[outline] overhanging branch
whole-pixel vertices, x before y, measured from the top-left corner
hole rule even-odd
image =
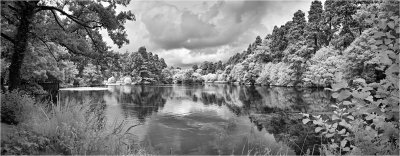
[[[6,39],[14,44],[15,44],[15,40],[9,36],[3,33],[1,33],[1,37],[5,38]]]
[[[99,47],[98,47],[96,42],[90,32],[86,27],[85,29],[90,39],[92,40],[93,44],[98,51],[100,52],[101,51]]]
[[[57,58],[55,57],[51,50],[49,46],[44,40],[34,33],[30,33],[32,34],[44,44],[47,48],[49,52],[56,61],[58,62]]]
[[[92,29],[100,26],[91,26],[87,25],[83,22],[78,19],[78,18],[67,13],[63,10],[55,7],[49,6],[38,6],[38,8],[37,12],[44,10],[58,11],[59,12],[63,15],[67,16],[70,19],[76,23],[84,27]]]
[[[69,46],[63,43],[57,43],[60,45],[64,47],[71,53],[78,55],[84,56],[90,58],[92,58],[90,55],[78,52],[77,52],[69,47]]]
[[[54,10],[51,10],[52,13],[54,17],[57,24],[65,31],[67,31],[65,29],[61,24],[58,19],[58,17],[55,13]]]

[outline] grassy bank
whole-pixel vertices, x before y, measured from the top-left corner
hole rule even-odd
[[[38,102],[32,97],[20,92],[15,91],[10,93],[2,93],[1,102],[1,119],[2,123],[1,154],[83,154],[128,154],[147,155],[146,151],[134,142],[132,134],[129,134],[123,131],[123,123],[118,123],[114,126],[110,128],[105,127],[105,118],[98,113],[105,108],[100,105],[93,105],[87,102],[81,104],[70,102],[64,105],[57,105],[47,102]]]

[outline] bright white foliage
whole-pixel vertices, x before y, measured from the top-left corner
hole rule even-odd
[[[338,55],[338,51],[331,48],[326,48],[324,47],[317,51],[315,55],[313,56],[309,62],[309,66],[308,70],[305,74],[305,78],[303,80],[308,84],[306,85],[316,86],[320,86],[325,87],[329,85],[333,82],[333,80],[335,73],[339,71],[345,63],[344,59],[342,55]]]
[[[132,83],[132,79],[129,77],[124,77],[124,81],[123,79],[124,84],[131,84]]]
[[[203,75],[204,82],[205,80],[206,82],[209,81],[210,82],[211,81],[212,82],[217,80],[217,75],[215,74],[210,73],[206,75]]]
[[[263,65],[263,67],[260,75],[256,81],[257,83],[264,84],[276,85],[279,86],[292,85],[292,83],[290,75],[293,71],[292,70],[288,64],[281,62],[280,62],[276,64],[270,62],[268,63]]]
[[[116,81],[115,77],[113,76],[111,77],[107,80],[108,85],[109,84],[117,82]]]

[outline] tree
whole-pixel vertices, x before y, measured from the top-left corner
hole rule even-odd
[[[80,83],[80,85],[97,85],[102,83],[103,81],[102,77],[101,77],[99,69],[94,65],[90,63],[89,65],[84,68],[83,73],[83,79]]]
[[[139,54],[144,58],[142,59],[146,59],[147,60],[148,59],[148,55],[145,47],[143,46],[144,47],[140,47],[138,50]]]
[[[167,68],[167,64],[165,62],[163,58],[161,58],[160,61],[161,65],[163,68]]]
[[[130,12],[121,12],[117,15],[115,10],[117,5],[121,5],[126,6],[130,1],[78,1],[48,2],[44,2],[37,0],[29,1],[2,1],[1,10],[1,19],[2,23],[1,34],[2,38],[9,41],[13,46],[9,77],[9,90],[17,89],[21,83],[21,68],[27,49],[28,45],[33,39],[40,40],[45,44],[48,42],[53,42],[66,48],[71,53],[89,56],[98,56],[90,54],[94,52],[99,52],[107,50],[99,32],[101,27],[107,29],[109,37],[120,47],[124,44],[129,42],[126,37],[125,27],[122,25],[128,20],[135,20],[134,15]]]
[[[224,67],[222,61],[221,60],[217,62],[216,70],[224,70]]]
[[[323,44],[326,45],[326,41],[324,33],[322,33],[323,15],[323,11],[322,4],[320,1],[314,0],[311,5],[310,10],[308,13],[308,19],[307,28],[306,37],[309,43],[314,50],[315,53]]]
[[[279,28],[276,26],[275,26],[271,35],[271,39],[272,39],[271,43],[272,59],[274,61],[279,61],[282,59],[283,55],[283,50],[285,50],[288,44],[288,40],[286,36],[286,34],[289,28],[290,28],[292,24],[291,20],[284,25]]]
[[[260,36],[257,36],[256,39],[255,44],[258,46],[260,46],[262,42],[262,40]]]
[[[299,10],[298,11],[294,13],[294,17],[292,19],[292,24],[289,28],[289,33],[287,34],[288,36],[288,40],[289,44],[293,44],[299,41],[304,39],[303,33],[304,35],[304,29],[306,25],[305,14],[303,11]]]
[[[192,66],[192,68],[195,72],[198,68],[197,64],[196,64]]]
[[[350,1],[344,1],[326,0],[325,3],[325,11],[324,15],[325,19],[325,32],[328,37],[328,42],[334,42],[333,44],[338,48],[343,49],[350,45],[353,40],[354,40],[356,36],[352,30],[356,28],[360,27],[356,20],[352,18],[354,16],[357,10],[356,2]],[[340,28],[339,35],[335,37],[334,33],[338,31]]]
[[[334,5],[334,1],[332,0],[326,0],[324,4],[324,25],[323,30],[325,34],[327,37],[327,41],[324,45],[328,46],[333,37],[333,33],[336,32],[339,26],[337,19],[335,15]]]
[[[215,63],[211,62],[208,63],[207,73],[215,73],[216,65]]]

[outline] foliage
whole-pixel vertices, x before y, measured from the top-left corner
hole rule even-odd
[[[75,81],[78,74],[77,66],[76,66],[74,62],[70,61],[61,61],[63,62],[59,63],[59,67],[61,71],[61,82],[64,84],[72,85],[74,81]]]
[[[2,139],[1,145],[2,149],[1,154],[88,154],[140,154],[137,152],[146,152],[141,149],[138,150],[138,146],[133,141],[133,136],[124,131],[122,128],[125,124],[125,122],[117,123],[110,129],[104,127],[105,121],[103,117],[105,105],[93,104],[87,102],[81,103],[75,103],[69,102],[62,105],[50,105],[47,103],[38,103],[34,106],[30,107],[29,112],[25,112],[28,117],[24,119],[21,123],[16,126],[15,131],[8,135],[8,139]],[[21,107],[28,107],[27,104]]]
[[[26,73],[21,76],[24,81],[36,82],[39,81],[45,81],[47,78],[47,73],[49,73],[54,76],[58,79],[61,79],[62,75],[61,71],[60,70],[57,65],[57,61],[53,54],[49,54],[45,46],[35,45],[28,45],[28,48],[27,53],[21,68],[21,72]],[[54,49],[58,48],[59,47],[54,47]]]
[[[12,1],[2,2],[1,8],[2,12],[2,26],[1,30],[2,42],[6,41],[10,44],[3,44],[7,46],[14,46],[13,50],[8,51],[7,57],[10,61],[9,85],[11,90],[19,88],[22,81],[21,77],[22,76],[23,63],[33,63],[27,55],[32,47],[37,51],[45,51],[46,48],[52,54],[51,45],[60,46],[66,48],[70,54],[81,55],[102,60],[107,57],[109,53],[108,49],[100,34],[100,28],[106,29],[113,42],[119,47],[128,42],[124,25],[127,20],[135,20],[134,15],[129,11],[116,12],[116,6],[121,5],[126,6],[130,1],[92,1],[88,2],[68,1],[60,1],[54,2],[34,0],[36,1]],[[29,71],[28,76],[34,71]],[[55,66],[52,62],[50,67]],[[66,18],[59,18],[60,15]],[[36,46],[40,43],[43,46]],[[43,57],[40,53],[39,57]]]
[[[319,1],[313,1],[311,4],[310,9],[308,12],[308,22],[306,27],[307,31],[305,32],[306,38],[308,42],[308,46],[312,47],[316,52],[321,46],[330,44],[326,42],[326,36],[323,31],[322,32],[324,22],[323,21],[323,15],[324,9],[323,11],[322,3]]]
[[[375,31],[376,33],[376,28],[372,28],[365,31],[343,52],[344,60],[344,68],[347,70],[343,71],[347,80],[354,78],[362,78],[369,82],[375,82],[379,80],[379,77],[382,77],[378,71],[376,70],[377,66],[372,60],[378,53],[378,46],[376,41],[373,36]]]
[[[121,67],[121,69],[119,70],[115,70],[115,72],[118,72],[118,75],[127,75],[133,77],[135,77],[135,79],[141,79],[139,80],[141,81],[137,83],[160,82],[166,82],[163,78],[162,73],[163,71],[167,66],[163,58],[159,59],[158,55],[154,55],[150,52],[147,52],[145,47],[140,47],[137,52],[130,53],[125,53],[120,55],[120,59],[118,60]],[[116,76],[115,73],[114,76]]]
[[[111,76],[113,77],[110,77],[107,81],[107,83],[111,84],[112,83],[116,83],[116,81],[115,77]]]
[[[322,87],[326,87],[331,86],[331,85],[334,81],[334,75],[338,72],[340,72],[342,68],[343,70],[343,65],[345,62],[343,56],[339,55],[338,54],[338,50],[335,50],[330,47],[325,47],[327,48],[322,48],[316,52],[314,56],[309,60],[308,65],[308,69],[305,73],[305,77],[302,81],[306,82],[306,86]]]
[[[89,65],[85,67],[83,71],[83,78],[80,83],[81,86],[93,85],[97,85],[102,84],[103,80],[103,79],[99,70],[96,66],[92,64],[87,64]]]
[[[212,82],[216,81],[218,77],[216,76],[218,75],[210,73],[208,74],[203,76],[204,81],[207,82]]]
[[[392,6],[400,2],[387,1],[379,5],[380,9],[383,10],[379,17],[371,16],[368,21],[376,27],[368,30],[353,43],[360,47],[368,50],[366,54],[371,54],[367,59],[367,63],[374,65],[375,70],[384,72],[384,76],[374,80],[366,80],[362,78],[352,77],[350,83],[346,81],[350,78],[343,79],[341,73],[336,74],[334,83],[331,90],[335,92],[331,96],[337,100],[335,115],[328,116],[328,121],[336,121],[347,130],[339,129],[333,133],[325,133],[325,137],[331,137],[337,134],[343,135],[330,143],[326,149],[328,153],[343,154],[343,151],[348,151],[352,154],[384,155],[399,154],[399,103],[400,99],[399,94],[399,52],[398,43],[399,29],[398,25],[399,9]],[[323,120],[319,119],[312,121],[318,125],[324,125],[321,127],[317,127],[315,131],[320,131],[332,127],[332,123],[325,124],[327,120]],[[350,55],[354,57],[346,57],[355,63],[360,63],[353,59],[358,58],[364,59],[362,53]],[[358,52],[353,47],[349,47],[346,53]],[[310,120],[307,115],[303,121],[306,123]],[[344,118],[351,119],[345,122]],[[361,68],[357,65],[356,68]]]
[[[288,65],[288,64],[281,62],[280,62],[276,64],[269,62],[271,63],[264,64],[260,75],[256,81],[264,85],[269,85],[284,86],[293,85],[293,82],[291,77],[290,74],[292,71]]]
[[[33,98],[24,93],[20,91],[14,90],[16,91],[1,93],[1,122],[9,124],[17,124],[30,118],[32,107],[34,107],[35,101]]]
[[[173,74],[170,68],[166,68],[162,70],[161,75],[161,82],[165,84],[171,84],[173,81]]]

